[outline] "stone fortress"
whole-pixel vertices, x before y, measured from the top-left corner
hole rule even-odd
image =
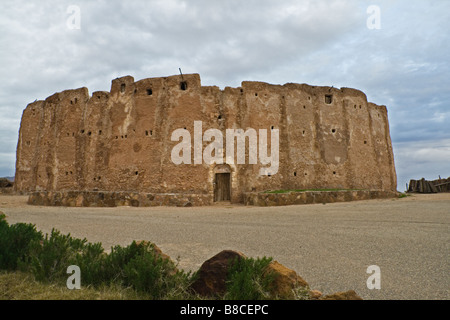
[[[275,85],[259,82],[242,82],[241,87],[221,89],[215,86],[202,86],[198,73],[146,79],[135,82],[132,76],[113,79],[110,92],[98,91],[90,96],[87,88],[64,91],[28,105],[23,113],[17,150],[15,185],[16,191],[30,194],[30,204],[80,206],[109,206],[126,205],[139,206],[172,205],[184,206],[209,205],[219,201],[254,204],[249,195],[259,195],[268,190],[331,189],[370,191],[370,197],[390,196],[396,193],[397,182],[386,107],[367,102],[366,94],[355,89],[311,86],[304,84]],[[226,129],[267,129],[269,145],[271,131],[279,130],[279,167],[276,174],[260,175],[258,171],[268,165],[249,163],[248,145],[245,165],[224,159],[224,164],[175,164],[171,158],[171,151],[180,142],[171,140],[172,132],[181,128],[194,133],[194,121],[201,121],[203,133],[208,129],[218,129],[226,136]],[[211,142],[202,141],[203,148]]]

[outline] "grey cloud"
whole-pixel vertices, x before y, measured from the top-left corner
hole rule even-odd
[[[450,154],[450,139],[446,139],[434,142],[429,141],[425,142],[417,141],[397,143],[394,148],[396,155],[396,167],[398,179],[398,190],[404,191],[406,188],[406,184],[412,179],[418,180],[419,179],[424,178],[428,180],[435,180],[440,176],[444,178],[450,177],[450,168],[449,164]]]
[[[445,141],[450,138],[448,127],[450,120],[450,70],[448,59],[450,52],[449,30],[450,22],[445,14],[450,8],[450,3],[443,1],[376,1],[381,9],[381,30],[368,30],[366,24],[368,3],[364,1],[289,0],[285,1],[218,1],[196,0],[192,1],[170,0],[146,1],[54,1],[3,1],[0,16],[0,58],[2,89],[0,93],[0,152],[7,154],[0,162],[0,175],[12,175],[13,159],[17,142],[17,131],[22,111],[27,104],[37,99],[44,99],[55,92],[86,86],[90,91],[109,90],[111,80],[119,76],[131,75],[138,79],[176,74],[180,66],[184,73],[201,73],[203,85],[238,86],[242,80],[256,80],[277,83],[295,82],[357,88],[367,93],[369,100],[388,107],[396,158],[402,167],[407,152],[412,152],[419,141]],[[81,30],[69,30],[66,25],[68,15],[66,11],[69,5],[78,5],[81,10]],[[415,170],[426,170],[419,166]]]

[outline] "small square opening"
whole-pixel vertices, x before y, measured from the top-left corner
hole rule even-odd
[[[188,86],[187,87],[187,82],[184,81],[180,83],[180,89],[184,91],[187,90]]]
[[[331,104],[332,102],[332,100],[333,96],[331,95],[325,95],[325,103],[327,104]]]

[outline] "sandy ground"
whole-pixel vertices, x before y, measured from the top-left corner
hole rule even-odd
[[[224,249],[238,250],[251,257],[269,256],[298,272],[313,288],[321,291],[325,294],[352,289],[365,299],[450,299],[450,194],[433,194],[429,195],[415,195],[401,199],[358,201],[345,203],[304,205],[266,208],[228,205],[194,208],[172,208],[168,207],[146,208],[74,208],[27,206],[25,196],[0,195],[0,210],[5,213],[10,224],[21,222],[33,223],[46,234],[54,228],[78,238],[86,238],[91,242],[101,242],[107,251],[114,245],[128,245],[134,240],[147,240],[153,242],[175,260],[179,257],[179,267],[188,270],[197,270],[204,261]],[[377,265],[381,270],[381,290],[368,290],[366,283],[368,278],[367,267]]]

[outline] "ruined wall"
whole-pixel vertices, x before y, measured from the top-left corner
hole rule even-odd
[[[197,74],[145,79],[135,82],[131,75],[113,80],[110,92],[94,92],[90,97],[87,88],[56,93],[45,100],[29,104],[23,113],[17,150],[15,187],[17,191],[128,191],[148,193],[179,193],[209,195],[213,202],[215,174],[219,167],[205,163],[175,165],[171,159],[171,151],[178,141],[171,141],[171,134],[176,129],[185,128],[191,133],[193,140],[194,121],[202,121],[204,133],[207,129],[219,129],[226,138],[226,129],[267,129],[269,137],[271,129],[279,129],[279,151],[280,163],[278,173],[270,176],[259,175],[260,164],[231,165],[231,202],[243,202],[245,192],[285,189],[311,189],[322,188],[396,190],[396,176],[386,107],[368,103],[365,94],[360,91],[346,88],[316,87],[303,84],[272,85],[260,82],[245,82],[238,88],[203,87]],[[211,143],[203,141],[203,148]]]

